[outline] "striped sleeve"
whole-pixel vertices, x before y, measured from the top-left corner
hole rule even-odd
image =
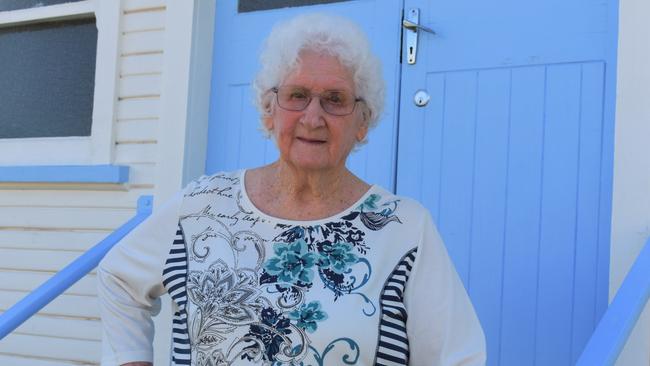
[[[422,207],[424,220],[416,257],[406,286],[404,302],[408,316],[406,325],[409,345],[409,365],[452,366],[483,366],[486,361],[486,347],[483,331],[466,291],[450,259],[440,236],[427,210]]]
[[[153,362],[153,337],[154,333],[152,315],[159,309],[160,303],[159,296],[166,292],[162,281],[163,268],[176,232],[179,212],[182,199],[181,191],[169,201],[158,209],[147,219],[116,245],[101,262],[97,269],[99,301],[103,332],[103,346],[102,365],[118,365],[136,361]]]
[[[410,275],[418,248],[414,248],[401,258],[386,281],[380,296],[380,304],[381,312],[379,326],[377,349],[375,359],[375,366],[406,366],[409,362],[409,342],[407,336],[406,323],[408,316],[404,303],[404,292],[406,284]]]
[[[163,270],[163,284],[175,305],[176,310],[173,316],[172,325],[172,365],[191,365],[191,352],[187,321],[187,291],[186,287],[188,271],[187,254],[187,246],[182,227],[179,222],[176,233]]]

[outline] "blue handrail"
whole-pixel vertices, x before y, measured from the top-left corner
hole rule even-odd
[[[601,320],[575,366],[597,366],[614,365],[647,302],[650,297],[650,238],[642,250]]]
[[[0,316],[0,340],[1,340],[33,315],[62,293],[97,266],[101,260],[112,247],[152,213],[153,196],[142,196],[138,199],[137,214],[128,221],[78,258],[45,282],[39,287],[10,308]]]

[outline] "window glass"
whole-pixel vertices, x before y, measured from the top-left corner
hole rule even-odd
[[[97,40],[97,31],[94,19],[51,22],[0,28],[0,138],[90,136],[91,132]]]
[[[22,9],[32,8],[65,3],[76,2],[83,1],[81,0],[0,0],[0,11],[6,11]]]
[[[346,1],[350,0],[239,0],[238,5],[238,12],[250,12],[255,11],[289,7],[293,7],[309,5],[333,3]]]

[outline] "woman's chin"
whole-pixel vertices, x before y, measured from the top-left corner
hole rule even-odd
[[[326,171],[331,170],[336,167],[336,165],[327,160],[322,154],[318,156],[298,156],[291,159],[287,162],[291,165],[300,170],[309,171]]]

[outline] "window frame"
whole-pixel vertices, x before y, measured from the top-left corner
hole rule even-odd
[[[121,1],[83,0],[83,1],[32,8],[0,12],[0,27],[20,25],[50,21],[79,19],[95,17],[97,31],[97,46],[91,132],[91,136],[10,138],[0,139],[0,165],[89,165],[108,164],[112,163],[114,139],[113,133],[115,114],[118,60],[120,27]]]

